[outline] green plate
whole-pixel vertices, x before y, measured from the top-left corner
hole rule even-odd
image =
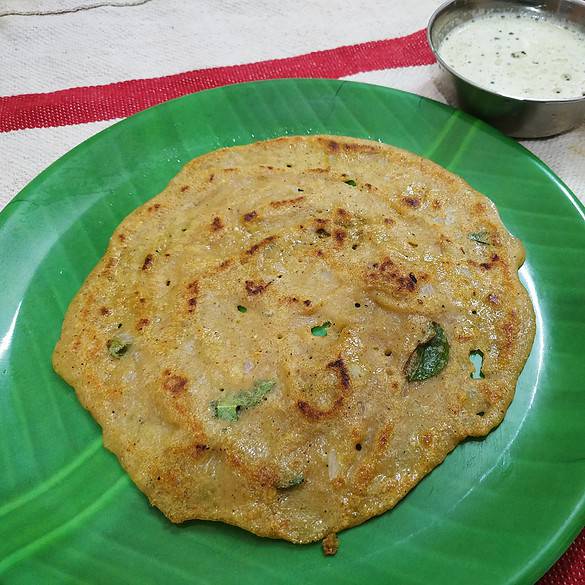
[[[117,124],[80,145],[41,174],[0,214],[0,468],[0,582],[5,585],[91,583],[157,584],[360,583],[493,585],[534,582],[560,555],[584,524],[585,444],[583,430],[585,362],[581,343],[585,337],[584,210],[565,186],[545,165],[517,144],[481,122],[438,103],[388,88],[328,80],[282,80],[231,86],[191,95],[152,108]],[[378,139],[428,157],[461,176],[496,202],[506,226],[526,245],[527,261],[520,273],[537,311],[537,333],[533,350],[518,384],[516,396],[502,425],[485,439],[464,442],[392,511],[342,534],[338,556],[324,559],[319,544],[301,546],[259,538],[239,529],[206,521],[174,526],[146,501],[102,444],[98,427],[78,403],[72,390],[51,371],[50,359],[66,307],[106,247],[111,231],[131,210],[159,192],[187,160],[213,149],[285,135],[326,133]]]

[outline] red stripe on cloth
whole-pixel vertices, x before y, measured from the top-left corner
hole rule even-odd
[[[240,82],[292,77],[337,78],[368,71],[429,64],[435,61],[426,39],[426,30],[421,30],[404,37],[363,43],[314,52],[292,57],[239,65],[202,69],[157,78],[133,80],[97,86],[72,88],[53,92],[0,97],[0,133],[22,129],[62,126],[126,117],[146,108],[176,97],[202,90]]]

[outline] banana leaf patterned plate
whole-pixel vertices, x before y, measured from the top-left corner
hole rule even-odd
[[[229,86],[186,96],[144,111],[101,132],[53,164],[22,191],[0,215],[0,581],[3,585],[46,584],[321,584],[328,583],[488,585],[533,583],[560,555],[585,523],[585,360],[582,353],[585,336],[585,211],[563,183],[541,162],[520,146],[476,119],[428,99],[382,87],[334,80],[280,80]],[[68,303],[103,252],[114,228],[131,210],[162,190],[183,164],[195,156],[219,148],[282,135],[326,133],[376,139],[428,157],[457,174],[494,200],[508,229],[524,242],[528,258],[520,273],[537,313],[537,332],[533,350],[520,379],[515,398],[503,423],[485,439],[467,441],[457,449],[392,511],[341,534],[338,556],[324,558],[319,544],[301,546],[259,538],[236,528],[208,521],[172,526],[135,488],[112,455],[102,447],[99,428],[78,403],[72,390],[52,372],[50,358]]]

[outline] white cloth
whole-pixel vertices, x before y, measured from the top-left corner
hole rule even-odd
[[[152,0],[62,0],[0,0],[0,16],[15,16],[36,15],[61,14],[68,12],[73,12],[107,6],[130,6],[144,4]]]
[[[236,64],[289,56],[361,42],[403,36],[424,28],[432,11],[440,4],[440,0],[405,2],[401,0],[303,0],[288,2],[272,0],[150,0],[120,1],[44,0],[24,2],[20,0],[0,0],[0,36],[2,60],[0,95],[5,96],[27,93],[48,92],[72,87],[105,84],[129,79],[155,77],[201,68]],[[63,127],[20,130],[0,134],[0,209],[44,168],[79,143],[116,120]],[[585,201],[585,125],[560,137],[523,143],[543,160]],[[443,100],[432,80],[433,65],[361,73],[347,78],[403,89],[436,99]],[[2,15],[19,12],[27,16]]]

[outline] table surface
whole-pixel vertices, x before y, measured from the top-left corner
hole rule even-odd
[[[0,38],[2,45],[0,95],[0,210],[45,167],[88,137],[140,109],[183,94],[229,83],[277,77],[326,77],[348,79],[398,88],[445,102],[435,82],[437,67],[426,43],[424,30],[430,14],[442,2],[435,0],[420,0],[408,3],[400,0],[300,0],[292,3],[263,0],[108,0],[0,0]],[[554,138],[521,142],[563,178],[580,200],[585,203],[585,124],[569,133]],[[543,585],[585,585],[585,531],[539,583]]]

